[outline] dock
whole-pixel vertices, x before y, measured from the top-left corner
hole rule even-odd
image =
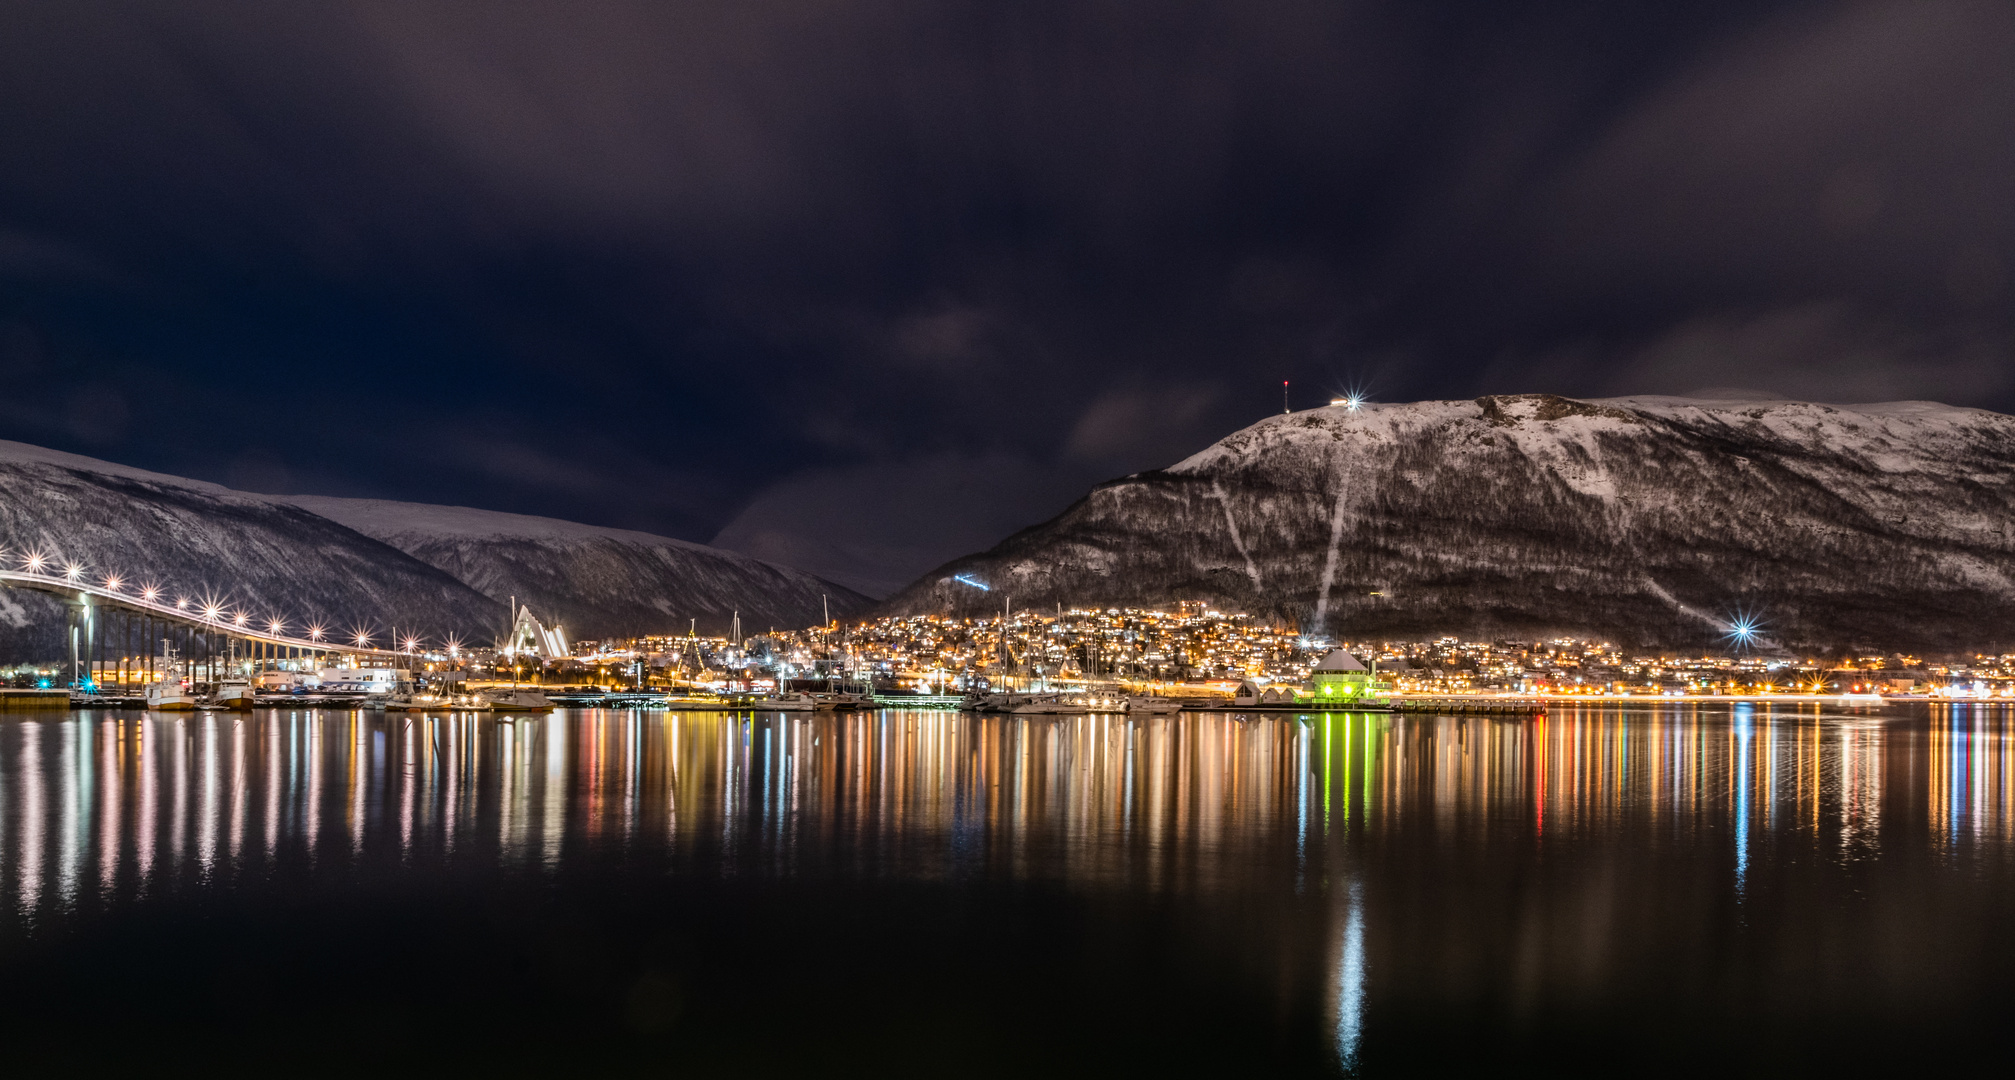
[[[1445,696],[1396,696],[1389,699],[1388,707],[1397,712],[1467,715],[1535,716],[1547,713],[1549,701],[1535,697],[1496,697],[1449,695]]]

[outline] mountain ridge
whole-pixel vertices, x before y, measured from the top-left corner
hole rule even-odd
[[[1950,646],[2002,640],[2015,597],[2007,568],[2015,554],[2015,417],[1931,402],[1830,405],[1777,399],[1491,395],[1472,400],[1323,408],[1265,418],[1167,467],[1104,482],[1055,519],[1024,529],[989,550],[951,561],[892,597],[880,610],[898,614],[997,610],[1002,591],[1021,603],[1155,604],[1201,600],[1343,636],[1579,632],[1677,647],[1713,644],[1740,613],[1761,609],[1771,635],[1791,643]]]
[[[314,496],[289,496],[286,500],[386,543],[457,578],[491,598],[528,605],[545,622],[563,624],[577,639],[678,631],[674,619],[711,632],[726,632],[738,612],[746,633],[776,625],[801,626],[823,621],[828,610],[841,619],[866,609],[873,601],[836,583],[735,552],[649,533],[473,508]]]
[[[868,600],[812,576],[735,553],[646,533],[460,507],[253,493],[18,442],[0,440],[0,541],[12,560],[31,550],[181,594],[219,597],[261,622],[277,617],[299,630],[313,621],[348,634],[363,628],[384,637],[392,628],[479,643],[502,631],[512,586],[547,624],[562,623],[575,638],[683,631],[692,619],[722,631],[737,608],[751,630],[772,618],[779,625],[807,625],[823,619],[822,584],[838,617],[858,612]],[[15,658],[44,660],[68,653],[63,601],[34,592],[0,589],[0,650]]]

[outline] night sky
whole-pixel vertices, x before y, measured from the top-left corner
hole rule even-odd
[[[1059,511],[1095,481],[1168,463],[1279,408],[1283,378],[1301,408],[1354,388],[1386,401],[1539,390],[1583,396],[1741,386],[1835,402],[1919,398],[2014,408],[2015,6],[2004,2],[1838,3],[1059,2],[169,3],[26,0],[0,8],[0,436],[253,490],[394,498],[542,514],[714,542],[817,571],[876,594]]]

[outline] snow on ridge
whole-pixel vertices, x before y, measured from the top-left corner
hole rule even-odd
[[[420,533],[443,538],[561,540],[610,539],[643,546],[675,549],[715,557],[740,565],[772,565],[737,552],[644,532],[595,526],[558,519],[469,508],[385,500],[306,495],[273,495],[239,491],[219,484],[155,472],[15,441],[0,440],[0,464],[43,465],[199,491],[207,494],[294,507],[381,541],[392,535]]]
[[[1411,403],[1363,403],[1356,410],[1343,406],[1327,406],[1270,416],[1222,438],[1206,448],[1164,469],[1169,473],[1186,474],[1200,472],[1226,458],[1262,453],[1286,445],[1306,444],[1333,445],[1344,433],[1366,436],[1375,441],[1391,437],[1404,428],[1442,424],[1479,415],[1474,401],[1425,401]]]
[[[89,457],[7,440],[0,440],[0,464],[45,464],[78,471],[107,475],[199,490],[214,494],[240,495],[251,498],[264,497],[237,491],[212,483],[139,469]]]
[[[1823,426],[1839,429],[1841,435],[1860,438],[1888,432],[1897,423],[1916,434],[1943,428],[1954,431],[1996,421],[2015,425],[2015,418],[1986,410],[1918,400],[1847,404],[1800,401],[1765,394],[1729,392],[1714,396],[1639,395],[1605,398],[1572,398],[1543,394],[1486,395],[1496,411],[1486,412],[1479,399],[1362,404],[1356,409],[1331,406],[1266,417],[1165,468],[1172,474],[1198,474],[1216,466],[1302,444],[1327,443],[1346,435],[1378,439],[1401,431],[1468,421],[1509,422],[1512,440],[1530,455],[1547,443],[1584,442],[1597,430],[1637,422],[1628,415],[1696,423],[1702,420],[1769,429],[1781,436],[1811,437]],[[1542,420],[1535,416],[1548,398],[1580,405],[1601,412],[1573,413]],[[1899,467],[1908,456],[1864,446],[1879,467]],[[1855,431],[1858,424],[1868,424],[1870,431]]]
[[[1668,395],[1634,395],[1625,397],[1580,399],[1591,403],[1663,414],[1673,410],[1692,409],[1709,412],[1729,412],[1746,414],[1760,410],[1765,412],[1800,411],[1916,419],[1938,418],[1960,420],[2000,416],[1992,411],[1925,400],[1906,400],[1866,403],[1838,403],[1806,401],[1764,396],[1749,398],[1709,398]]]
[[[640,531],[594,526],[565,520],[464,507],[414,503],[388,500],[299,495],[270,497],[275,501],[289,503],[375,538],[420,533],[443,538],[564,540],[611,539],[648,546],[680,548],[739,560],[747,557],[699,544]]]

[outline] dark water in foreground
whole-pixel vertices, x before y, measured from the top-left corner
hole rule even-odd
[[[1011,719],[934,713],[762,716],[581,712],[521,720],[319,712],[9,716],[0,725],[0,1051],[14,1075],[114,1065],[158,1074],[824,1075],[1290,1075],[1435,1073],[1914,1072],[2000,1050],[2015,974],[2015,727],[2003,712],[1852,714],[1739,707],[1561,711],[1544,720],[1372,716]]]

